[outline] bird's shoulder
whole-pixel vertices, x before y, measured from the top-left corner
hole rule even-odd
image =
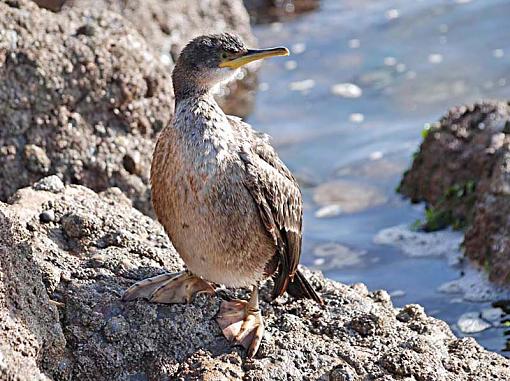
[[[247,136],[243,146],[240,150],[240,156],[245,166],[245,184],[259,206],[263,206],[264,214],[270,213],[278,227],[299,232],[301,227],[302,197],[298,184],[291,172],[280,159],[270,143],[267,135],[255,132],[247,123],[242,122],[239,118],[229,117],[230,120],[241,133]]]
[[[256,131],[247,123],[240,118],[228,115],[227,117],[230,124],[240,143],[240,148],[243,161],[248,161],[255,165],[256,169],[261,170],[268,170],[276,172],[271,174],[274,176],[282,176],[288,185],[297,188],[297,182],[291,171],[287,167],[279,157],[275,150],[270,143],[270,135]]]

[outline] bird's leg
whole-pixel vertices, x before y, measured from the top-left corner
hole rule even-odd
[[[241,300],[223,301],[220,307],[220,311],[216,319],[223,333],[228,340],[232,341],[236,344],[240,344],[248,350],[247,355],[250,359],[254,356],[258,350],[264,333],[264,324],[262,315],[259,308],[258,291],[258,286],[254,286],[252,293],[248,302]]]
[[[202,293],[215,294],[215,291],[211,284],[187,271],[177,273],[169,274],[163,274],[140,281],[134,284],[126,290],[122,296],[122,301],[129,301],[140,298],[148,299],[151,302],[171,304],[176,303],[190,303],[195,294]]]

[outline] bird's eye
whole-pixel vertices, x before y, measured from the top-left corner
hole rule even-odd
[[[221,56],[223,59],[227,59],[228,56],[226,52],[223,52]]]

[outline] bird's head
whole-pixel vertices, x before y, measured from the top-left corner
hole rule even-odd
[[[281,47],[265,49],[249,49],[239,37],[230,33],[217,34],[200,36],[190,41],[181,52],[173,72],[173,80],[176,97],[184,97],[198,93],[207,92],[216,85],[232,78],[238,69],[247,64],[254,61],[275,56],[285,56],[289,54],[288,49]]]

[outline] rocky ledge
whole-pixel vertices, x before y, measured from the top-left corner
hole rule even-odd
[[[173,115],[174,99],[170,75],[175,57],[189,39],[203,32],[233,30],[252,42],[248,16],[240,0],[214,0],[203,2],[150,0],[142,2],[105,0],[66,2],[61,13],[53,13],[27,0],[0,0],[0,169],[0,200],[4,201],[18,189],[50,174],[58,174],[65,183],[81,184],[100,192],[112,186],[119,187],[132,200],[135,207],[150,215],[152,211],[148,183],[149,167],[156,136]],[[239,99],[250,93],[250,82],[242,81],[233,86],[245,88],[233,98]]]
[[[395,310],[387,293],[383,291],[369,292],[363,284],[347,286],[323,278],[320,274],[307,272],[308,277],[323,296],[326,305],[322,308],[310,301],[283,298],[273,303],[261,303],[268,328],[256,360],[246,360],[242,349],[231,346],[223,337],[214,319],[220,303],[220,297],[199,296],[190,305],[158,305],[140,301],[125,303],[120,301],[121,291],[137,280],[164,272],[182,270],[182,263],[159,224],[130,206],[129,202],[116,187],[98,194],[80,185],[65,186],[57,176],[50,176],[14,194],[8,204],[0,203],[0,380],[229,380],[234,379],[257,380],[501,380],[510,379],[510,365],[507,359],[483,349],[471,338],[457,339],[445,323],[427,316],[419,305],[410,305]],[[244,296],[243,291],[226,290],[222,292]],[[268,289],[263,288],[262,297],[267,299]]]
[[[435,230],[451,225],[455,228],[465,229],[464,248],[465,255],[475,261],[488,273],[491,280],[501,284],[510,284],[510,241],[508,233],[510,229],[510,185],[510,104],[505,102],[489,102],[453,108],[439,122],[428,127],[423,133],[424,139],[416,155],[409,171],[405,173],[400,186],[400,192],[415,202],[424,201],[429,205],[423,227],[427,230]]]

